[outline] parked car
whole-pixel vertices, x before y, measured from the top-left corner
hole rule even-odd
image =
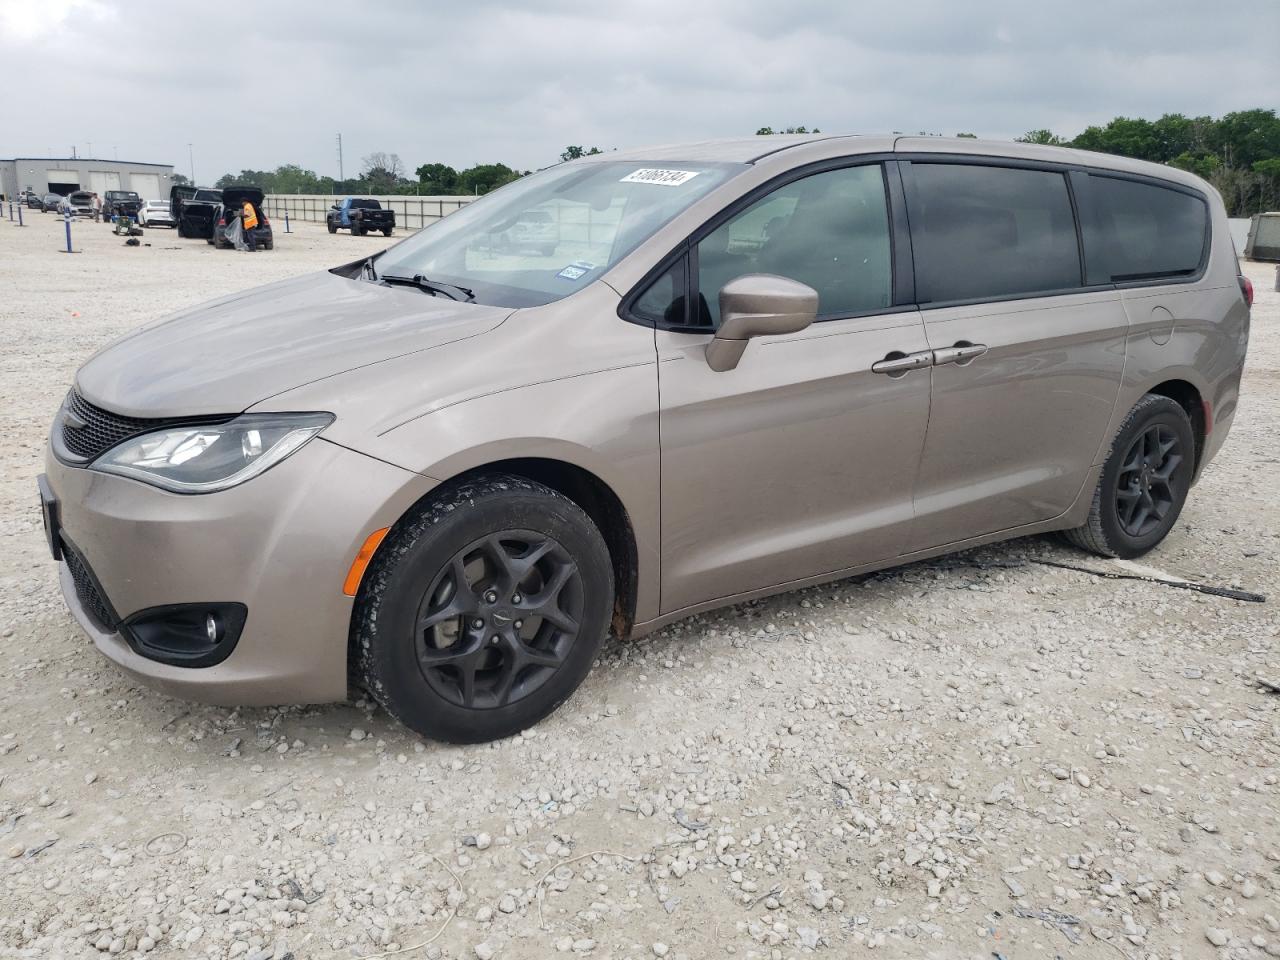
[[[179,237],[211,239],[217,218],[218,209],[222,199],[222,191],[218,189],[175,185],[171,188],[170,201],[171,213],[177,223],[177,229]]]
[[[259,248],[269,250],[273,249],[273,231],[269,220],[262,205],[264,200],[264,193],[260,188],[243,186],[226,187],[222,192],[222,201],[215,210],[213,230],[208,241],[218,249],[232,246],[226,235],[229,219],[240,211],[244,202],[251,203],[257,216],[258,225],[245,233],[245,241],[253,251]]]
[[[328,232],[334,234],[339,229],[350,229],[353,236],[361,236],[373,231],[381,231],[384,236],[391,237],[395,226],[395,214],[393,210],[383,208],[378,200],[370,198],[345,198],[332,206],[327,212],[326,221]]]
[[[137,217],[139,223],[145,227],[157,227],[162,226],[171,228],[176,227],[176,222],[172,214],[169,201],[160,200],[150,200],[144,202],[138,212]]]
[[[1237,412],[1253,290],[1239,272],[1221,196],[1198,176],[1167,166],[1064,148],[931,137],[742,139],[586,158],[534,173],[378,254],[187,310],[102,348],[79,371],[52,428],[40,496],[66,602],[99,650],[133,676],[172,695],[235,705],[341,700],[351,678],[419,734],[460,742],[512,736],[552,712],[584,679],[605,636],[639,636],[700,611],[1013,537],[1064,529],[1072,543],[1103,556],[1141,557],[1171,531],[1193,484],[1224,444]],[[537,208],[585,228],[561,239],[566,265],[488,254],[493,230]]]
[[[43,196],[40,208],[42,212],[58,212],[63,198],[60,194],[48,193]]]
[[[25,199],[25,203],[28,208],[39,210],[43,210],[43,196],[34,192],[27,192]]]
[[[510,224],[500,225],[500,229],[491,235],[491,245],[495,250],[507,252],[522,252],[533,251],[545,256],[552,256],[560,243],[559,227],[549,212],[544,210],[529,210],[520,212]]]
[[[110,221],[115,216],[126,215],[136,219],[143,203],[142,199],[135,191],[109,190],[104,193],[101,213],[104,220]]]
[[[70,212],[73,217],[91,219],[97,222],[100,218],[100,209],[96,202],[96,195],[87,191],[75,191],[62,198],[58,211],[64,214]]]

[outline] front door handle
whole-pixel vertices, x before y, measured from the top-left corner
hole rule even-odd
[[[986,353],[989,348],[984,344],[974,344],[967,341],[959,341],[954,346],[933,351],[934,365],[953,364],[964,365]]]
[[[872,364],[871,372],[893,376],[901,376],[910,371],[930,366],[934,363],[933,351],[922,351],[909,354],[904,354],[898,351],[890,352],[884,359]]]

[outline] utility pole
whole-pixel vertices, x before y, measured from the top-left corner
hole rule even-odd
[[[343,158],[343,153],[342,134],[338,132],[336,138],[339,167],[339,183],[338,192],[343,192],[343,185],[345,181]]]
[[[189,153],[189,160],[191,175],[191,183],[194,188],[196,184],[193,155],[193,147],[192,143],[188,143]]]

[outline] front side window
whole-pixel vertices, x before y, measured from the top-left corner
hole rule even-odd
[[[719,291],[727,282],[746,274],[766,273],[787,277],[809,285],[819,293],[819,317],[851,316],[889,307],[892,296],[892,265],[887,204],[882,166],[874,164],[827,171],[785,184],[744,209],[700,241],[697,248],[698,280],[698,326],[719,326]]]
[[[1198,272],[1206,242],[1207,209],[1202,199],[1189,194],[1148,183],[1090,174],[1088,181],[1089,208],[1093,218],[1086,218],[1085,247],[1091,282],[1118,282],[1191,276]]]
[[[1066,179],[1062,173],[995,166],[913,162],[909,171],[915,187],[908,200],[918,297],[922,303],[1038,295],[1082,286],[1078,241]]]
[[[378,276],[421,277],[473,290],[476,302],[521,308],[553,302],[587,286],[671,219],[726,180],[750,167],[732,163],[638,162],[606,161],[563,165],[524,177],[466,206],[391,249],[375,262]]]

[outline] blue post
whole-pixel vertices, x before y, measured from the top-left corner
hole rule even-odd
[[[23,217],[22,204],[19,204],[18,209],[18,222],[20,227],[25,226],[23,221]]]
[[[284,213],[285,219],[286,233],[291,233],[290,224],[287,204]]]
[[[64,214],[64,218],[66,233],[66,252],[70,254],[74,251],[72,250],[71,227],[71,215],[69,211]]]

